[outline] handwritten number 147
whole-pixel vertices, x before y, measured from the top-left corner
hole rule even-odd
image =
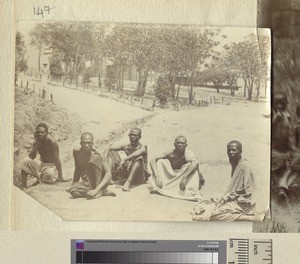
[[[33,11],[34,15],[41,15],[44,19],[44,14],[50,14],[50,11],[55,8],[53,7],[54,8],[50,8],[50,6],[44,6],[44,8],[38,7],[33,7]]]

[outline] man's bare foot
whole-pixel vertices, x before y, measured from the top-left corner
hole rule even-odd
[[[102,191],[102,196],[109,196],[116,197],[116,193],[113,192],[106,189],[107,190]]]
[[[116,194],[114,192],[110,191],[109,192],[106,188],[105,190],[99,191],[98,194],[97,194],[94,196],[87,196],[87,199],[94,199],[99,198],[103,196],[109,196],[116,197]]]
[[[185,191],[187,182],[185,177],[183,177],[180,183],[180,187],[179,185],[180,189],[180,190]]]
[[[121,188],[123,191],[130,191],[130,183],[131,182],[127,181],[125,183]]]
[[[40,182],[39,180],[35,180],[37,181],[35,182],[31,185],[31,187],[34,186],[38,185]]]
[[[150,194],[158,194],[159,193],[156,189],[153,189],[149,190]]]
[[[24,189],[28,187],[27,186],[26,184],[22,184],[18,187],[22,190]]]

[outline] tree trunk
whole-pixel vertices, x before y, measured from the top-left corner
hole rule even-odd
[[[120,88],[122,92],[124,88],[124,69],[122,66],[121,77],[121,87]]]
[[[180,79],[179,86],[178,84],[176,96],[176,100],[178,100],[179,96],[179,93],[182,82],[183,75],[181,73]]]
[[[175,75],[173,72],[172,74],[170,73],[168,77],[170,84],[171,88],[170,86],[171,90],[171,95],[172,99],[175,99],[176,90],[175,89]]]
[[[247,83],[247,81],[244,77],[243,81],[244,79],[244,97],[246,97]]]
[[[257,92],[256,99],[258,100],[259,99],[260,91],[260,82],[261,81],[257,80],[256,85]]]
[[[234,87],[233,85],[230,86],[231,96],[234,97],[235,96],[235,92]]]
[[[189,104],[192,104],[193,99],[194,95],[193,96],[194,81],[194,73],[192,73],[191,78],[191,84],[189,92]]]
[[[39,74],[41,71],[41,56],[42,50],[40,47],[38,50],[38,64]]]
[[[142,97],[144,95],[146,88],[147,82],[149,71],[150,70],[146,69],[145,72],[143,83],[143,93]]]
[[[99,60],[99,67],[100,69],[98,75],[98,88],[101,88],[102,86],[101,80],[102,70],[102,60]]]
[[[116,88],[117,91],[121,91],[121,86],[122,72],[122,67],[120,67],[122,66],[118,67],[118,75],[117,90]]]
[[[148,70],[144,68],[139,68],[138,71],[138,75],[139,75],[137,88],[135,92],[136,95],[140,96],[144,96],[145,92],[145,88],[147,83],[147,78],[149,70]]]
[[[251,79],[249,80],[248,93],[248,100],[251,101],[252,99],[253,85],[253,79]]]
[[[264,80],[265,84],[264,82],[265,89],[264,98],[268,97],[267,96],[267,79]]]

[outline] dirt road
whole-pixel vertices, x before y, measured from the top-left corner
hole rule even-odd
[[[172,148],[174,139],[177,135],[182,134],[188,138],[188,147],[193,150],[200,160],[203,173],[206,179],[206,184],[203,188],[203,197],[220,197],[225,192],[230,179],[230,168],[226,153],[226,145],[229,140],[236,139],[242,141],[244,150],[243,154],[252,165],[256,174],[257,189],[264,192],[262,198],[268,197],[269,167],[269,120],[261,115],[269,112],[264,103],[244,102],[230,105],[214,105],[207,107],[175,112],[171,111],[161,113],[139,127],[143,130],[142,142],[147,144],[150,158],[157,154]],[[59,183],[55,185],[42,184],[29,188],[26,192],[63,218],[70,220],[100,220],[107,221],[111,220],[118,221],[122,220],[129,221],[191,221],[190,215],[194,202],[178,200],[156,195],[150,195],[146,184],[134,188],[129,192],[124,192],[117,186],[110,186],[116,193],[118,197],[103,197],[95,200],[77,199],[72,199],[65,190],[69,187],[71,183]],[[152,113],[135,107],[72,90],[72,97],[66,96],[65,91],[59,87],[50,87],[55,99],[55,103],[65,107],[69,113],[77,114],[82,126],[82,130],[88,130],[94,133],[98,139],[111,137],[111,132],[134,120],[149,117]],[[73,161],[71,160],[63,164],[64,175],[71,178],[73,170]],[[128,141],[126,131],[118,141]]]

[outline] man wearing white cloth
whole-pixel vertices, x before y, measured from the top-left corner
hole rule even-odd
[[[205,182],[199,168],[199,161],[191,150],[187,149],[187,139],[183,136],[177,136],[174,143],[175,149],[167,152],[151,160],[150,164],[153,173],[152,180],[153,191],[156,191],[161,194],[170,197],[188,200],[196,200],[201,198],[199,191]]]

